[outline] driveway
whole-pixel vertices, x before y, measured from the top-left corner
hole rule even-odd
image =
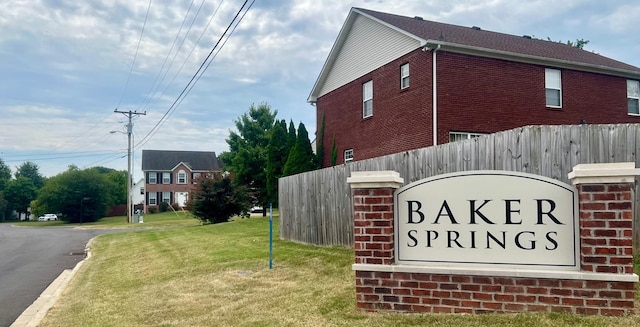
[[[85,245],[92,238],[101,234],[117,232],[119,230],[94,229],[75,229],[71,227],[15,227],[8,223],[1,223],[0,228],[0,326],[9,326],[27,307],[33,303],[49,284],[65,270],[73,268],[76,264],[84,258]]]

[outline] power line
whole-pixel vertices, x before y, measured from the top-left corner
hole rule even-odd
[[[160,94],[152,103],[148,104],[148,106],[144,109],[148,110],[154,105],[155,105],[162,95],[166,93],[169,88],[175,81],[177,77],[181,72],[187,62],[193,53],[195,49],[200,42],[205,33],[210,25],[213,19],[216,15],[218,11],[221,7],[224,0],[216,7],[216,8],[209,19],[206,25],[203,29],[198,38],[191,48],[188,54],[180,67],[177,71],[173,76],[171,80]]]
[[[135,146],[136,147],[144,145],[158,129],[161,125],[175,108],[180,99],[188,93],[197,80],[198,74],[202,75],[209,65],[207,63],[214,52],[222,40],[234,24],[248,2],[248,0],[245,1],[225,30],[213,47],[198,69],[176,99],[162,117],[146,135]],[[249,10],[255,1],[253,0],[251,4],[246,11]]]
[[[160,69],[156,75],[153,82],[141,104],[138,108],[139,109],[149,103],[154,94],[160,86],[166,75],[170,69],[175,59],[181,48],[184,41],[188,35],[189,31],[187,31],[184,38],[182,42],[176,51],[176,53],[170,63],[162,78],[156,87],[156,83],[161,75],[168,60],[174,48],[187,19],[195,0],[192,0],[189,6],[181,24],[175,36],[171,46],[162,64]],[[194,21],[197,16],[197,12],[191,24],[192,27]],[[205,1],[203,0],[200,7],[201,8]]]
[[[143,35],[150,10],[152,0],[149,0],[149,2],[142,28],[134,56],[126,82],[120,98],[116,107],[120,106],[126,92],[135,64],[137,56]]]

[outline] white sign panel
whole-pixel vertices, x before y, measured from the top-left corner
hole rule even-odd
[[[436,265],[499,266],[534,269],[579,270],[578,196],[575,187],[543,176],[507,171],[468,171],[437,176],[412,183],[395,192],[395,237],[396,261],[400,264]]]

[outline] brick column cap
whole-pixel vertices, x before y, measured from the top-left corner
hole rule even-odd
[[[382,188],[392,188],[397,189],[404,183],[404,179],[400,177],[399,173],[394,171],[362,171],[358,172],[352,172],[350,177],[347,178],[347,183],[351,185],[351,189],[359,189]]]
[[[587,164],[581,164],[574,166],[573,170],[567,175],[574,185],[583,184],[603,184],[626,183],[635,183],[635,176],[640,175],[640,169],[635,168],[635,162],[624,162],[622,163],[609,163]]]

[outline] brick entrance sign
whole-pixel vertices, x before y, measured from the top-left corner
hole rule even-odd
[[[404,180],[395,172],[354,172],[347,180],[353,190],[356,287],[357,307],[366,310],[386,310],[443,313],[523,312],[528,311],[566,312],[591,315],[627,315],[634,311],[634,284],[639,278],[633,272],[633,190],[638,170],[633,163],[579,165],[568,175],[575,187],[540,176],[520,173],[486,171],[457,173],[438,176],[415,182],[400,188]]]

